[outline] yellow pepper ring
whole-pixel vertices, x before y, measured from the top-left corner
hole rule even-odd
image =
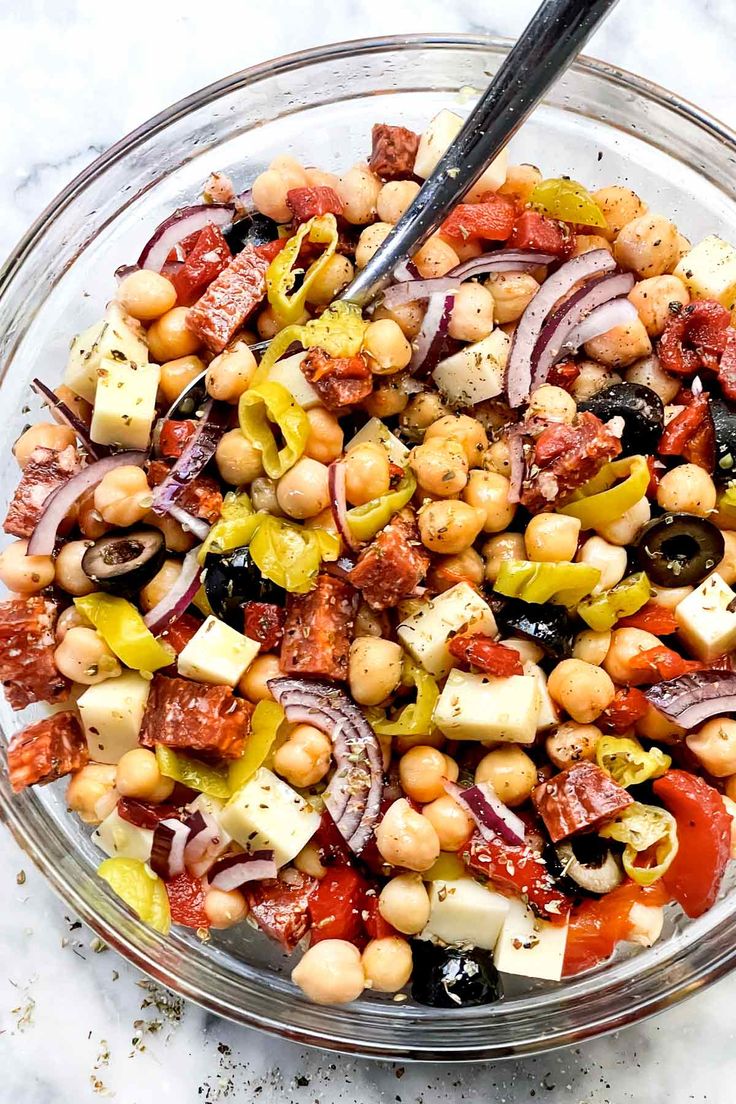
[[[139,611],[125,599],[100,592],[74,599],[75,607],[90,620],[112,651],[127,667],[144,672],[153,672],[172,663],[175,658],[174,650],[159,642],[148,629]]]
[[[279,728],[285,718],[283,708],[275,702],[263,700],[257,703],[251,719],[251,730],[246,742],[242,756],[230,764],[228,780],[231,794],[237,792],[264,763],[273,745]]]
[[[412,472],[407,468],[401,480],[394,490],[385,495],[371,500],[363,505],[352,508],[347,513],[347,520],[353,537],[360,541],[368,541],[387,525],[391,518],[409,502],[416,489],[416,481]]]
[[[314,217],[301,225],[293,236],[271,262],[266,273],[266,281],[268,300],[279,322],[283,325],[294,324],[303,312],[309,290],[336,251],[338,239],[337,221],[332,213]],[[316,244],[324,244],[325,248],[321,256],[310,265],[305,274],[300,288],[291,295],[298,274],[295,268],[304,239]]]
[[[278,479],[295,464],[304,451],[309,434],[309,423],[305,412],[285,387],[277,382],[267,381],[247,390],[239,399],[239,418],[241,430],[246,438],[261,454],[265,471],[273,479]],[[282,448],[278,447],[271,423],[278,427],[284,442]]]
[[[649,484],[650,475],[646,460],[643,456],[638,455],[608,462],[597,475],[577,491],[570,502],[558,508],[558,512],[579,519],[584,530],[616,520],[643,497]],[[617,482],[622,476],[626,477],[621,482]]]

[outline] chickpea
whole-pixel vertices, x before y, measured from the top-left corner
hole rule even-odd
[[[648,209],[646,204],[630,189],[619,185],[615,185],[599,189],[593,193],[593,198],[603,214],[608,228],[600,230],[600,234],[610,240],[615,239],[625,225],[635,219],[645,214]]]
[[[376,843],[380,854],[387,863],[420,872],[428,869],[437,859],[440,849],[437,833],[428,820],[413,810],[407,801],[403,798],[394,802],[385,813],[376,830]]]
[[[448,794],[444,794],[422,807],[422,814],[434,828],[438,837],[441,850],[447,852],[456,852],[464,848],[473,832],[475,825],[472,819],[461,805]]]
[[[216,448],[215,459],[219,473],[224,482],[236,486],[248,484],[263,474],[262,454],[244,435],[238,427],[225,433],[221,438]]]
[[[487,521],[489,511],[478,509],[466,502],[455,500],[438,500],[424,506],[419,515],[419,526],[422,543],[431,551],[446,554],[456,554],[464,551],[472,545]],[[490,476],[494,473],[482,473]]]
[[[715,569],[727,585],[732,586],[736,580],[736,533],[728,531],[722,533],[724,541],[724,556]]]
[[[372,371],[379,375],[388,375],[402,370],[408,366],[412,356],[412,347],[404,335],[398,323],[391,319],[386,318],[369,323],[363,340],[362,351],[368,357]]]
[[[139,594],[140,605],[144,612],[148,612],[156,606],[172,589],[179,577],[182,567],[181,563],[178,559],[167,558],[157,573],[141,590]]]
[[[609,589],[622,580],[626,572],[628,562],[626,549],[610,543],[598,536],[592,536],[584,543],[577,556],[577,561],[596,568],[600,571],[600,578],[594,593]]]
[[[447,412],[447,408],[443,403],[440,396],[435,392],[422,392],[413,396],[400,418],[400,424],[404,433],[413,440],[421,440],[431,425],[435,422],[442,419]]]
[[[93,623],[72,604],[58,616],[55,629],[55,639],[57,644],[61,643],[67,633],[71,628],[83,626],[89,628],[93,628]]]
[[[149,750],[139,747],[131,750],[122,755],[117,765],[115,784],[117,790],[122,796],[155,803],[160,803],[170,796],[175,784],[172,779],[164,777],[160,772],[155,754]]]
[[[636,734],[659,743],[672,744],[680,743],[685,735],[685,730],[668,719],[653,706],[649,706],[645,715],[636,722]]]
[[[425,308],[421,299],[402,304],[389,310],[383,306],[379,306],[373,313],[373,320],[388,319],[395,320],[408,340],[413,340],[420,332],[425,312]]]
[[[327,869],[322,863],[318,846],[310,841],[302,849],[293,861],[294,867],[301,872],[316,878],[320,879],[326,875]]]
[[[292,980],[313,1003],[325,1005],[350,1003],[359,997],[365,987],[365,977],[359,948],[345,940],[335,939],[325,939],[309,948],[291,974]]]
[[[171,281],[153,270],[143,269],[131,273],[122,280],[118,288],[117,299],[128,314],[141,321],[153,321],[174,307],[177,299],[176,291]]]
[[[165,546],[167,551],[177,553],[185,553],[191,549],[197,541],[195,534],[185,525],[168,515],[160,516],[151,511],[143,519],[146,524],[158,529],[163,533]]]
[[[639,317],[630,322],[616,326],[585,343],[584,348],[587,355],[611,367],[624,367],[643,357],[649,356],[652,351],[651,341],[643,324]]]
[[[495,472],[508,478],[511,472],[510,451],[508,439],[504,438],[500,439],[492,443],[486,451],[484,458],[484,465],[487,470]]]
[[[374,707],[385,700],[398,687],[401,677],[403,652],[398,644],[372,635],[365,635],[352,641],[349,656],[349,682],[351,694],[357,703]]]
[[[642,280],[636,284],[628,296],[629,301],[636,307],[641,321],[650,337],[657,337],[661,335],[673,313],[673,308],[685,306],[690,302],[690,295],[684,283],[675,275],[659,275]]]
[[[17,540],[6,546],[0,554],[0,580],[10,591],[25,595],[36,593],[54,582],[55,568],[52,556],[27,556],[28,540]]]
[[[304,455],[323,464],[328,464],[337,459],[342,454],[343,444],[343,431],[336,417],[323,407],[314,407],[306,412],[309,428],[309,436],[306,443]]]
[[[253,182],[251,193],[253,204],[260,213],[279,223],[287,223],[292,219],[292,213],[286,201],[289,185],[279,172],[269,169],[255,177]]]
[[[92,405],[65,385],[61,384],[54,389],[56,396],[63,402],[86,424],[90,423],[92,415]],[[61,419],[61,415],[55,410],[48,410],[51,416],[57,424],[62,425],[68,429],[65,422]]]
[[[596,751],[596,747],[603,734],[599,728],[593,724],[568,722],[557,726],[553,732],[546,738],[545,749],[550,761],[561,770],[565,770],[576,763],[585,760],[594,760]]]
[[[205,894],[204,905],[204,910],[211,927],[217,929],[225,929],[235,925],[246,919],[248,912],[247,902],[242,892],[238,889],[230,890],[222,890],[210,887]]]
[[[322,306],[331,303],[350,282],[354,276],[354,266],[350,259],[341,254],[336,253],[326,261],[324,267],[314,277],[310,283],[306,298],[309,304]]]
[[[679,512],[687,512],[705,517],[715,509],[717,500],[717,492],[713,481],[709,474],[697,464],[686,463],[672,469],[662,476],[657,491],[657,502],[665,510]]]
[[[615,259],[622,268],[632,271],[640,278],[654,277],[672,271],[679,259],[678,229],[667,219],[659,215],[646,214],[629,221],[619,232],[614,248]]]
[[[229,403],[236,403],[240,397],[249,387],[257,367],[255,357],[250,348],[245,342],[239,341],[233,346],[215,357],[208,366],[205,381],[207,392],[212,398]]]
[[[548,690],[552,699],[564,709],[574,721],[587,724],[595,720],[612,701],[617,691],[607,671],[577,659],[567,659],[559,663],[551,672],[548,679]]]
[[[107,472],[94,490],[94,507],[104,521],[113,526],[128,527],[143,519],[152,506],[152,493],[147,481],[146,475],[141,468],[131,465],[124,465]]]
[[[384,611],[374,611],[364,600],[359,606],[355,621],[354,632],[354,637],[381,637],[390,632],[390,623]]]
[[[709,720],[696,732],[687,736],[685,742],[707,772],[715,777],[725,777],[736,773],[736,720],[726,717],[717,717]]]
[[[445,793],[443,782],[448,776],[448,757],[436,748],[425,745],[417,745],[404,754],[399,763],[399,778],[404,792],[413,800],[423,803],[434,801]]]
[[[485,429],[478,419],[465,415],[445,414],[429,426],[425,434],[425,440],[431,440],[437,438],[446,438],[457,441],[462,445],[470,468],[481,467],[483,460],[484,454],[488,446],[488,438]]]
[[[239,681],[238,688],[244,696],[254,703],[263,700],[273,700],[273,696],[267,685],[269,680],[281,677],[283,673],[280,667],[278,655],[263,654],[256,657]]]
[[[482,528],[484,532],[492,533],[504,531],[511,523],[515,515],[517,507],[516,503],[509,502],[509,494],[510,484],[508,478],[491,471],[475,470],[470,473],[467,486],[463,493],[464,502],[477,509],[483,518]]]
[[[409,396],[403,387],[404,374],[398,373],[384,378],[362,402],[362,407],[370,417],[376,417],[383,420],[401,414],[407,405]]]
[[[273,759],[274,769],[292,785],[299,788],[311,786],[320,781],[330,769],[332,748],[330,740],[319,730],[307,724],[300,724],[294,730],[285,743],[278,748]]]
[[[355,506],[361,505],[388,492],[390,484],[390,463],[386,450],[382,445],[371,442],[361,442],[350,448],[345,457],[346,496],[349,503]]]
[[[264,511],[277,516],[283,516],[276,497],[276,482],[266,476],[259,476],[251,483],[250,492],[252,503],[255,509]]]
[[[612,384],[621,382],[621,376],[614,372],[610,368],[591,360],[578,361],[579,375],[572,385],[571,393],[577,404],[582,403],[604,388]]]
[[[461,553],[453,555],[437,557],[430,568],[428,575],[428,583],[434,592],[440,593],[461,582],[467,582],[472,586],[480,588],[484,578],[484,561],[480,554],[473,548],[469,548]]]
[[[661,641],[653,634],[644,630],[627,627],[616,629],[612,633],[611,643],[604,662],[604,669],[616,683],[623,685],[638,685],[647,681],[646,672],[638,671],[631,667],[631,662],[639,653],[661,645]]]
[[[674,587],[659,587],[653,584],[649,601],[654,604],[666,609],[675,610],[681,601],[694,591],[692,586]],[[715,570],[722,574],[721,566],[719,565]],[[724,531],[723,535],[725,539],[727,535]],[[728,549],[728,543],[725,548]]]
[[[378,910],[382,918],[403,934],[413,935],[421,932],[428,922],[430,911],[430,900],[424,884],[420,876],[414,873],[405,873],[390,879],[382,889],[378,902]]]
[[[573,657],[596,666],[602,666],[611,643],[611,631],[585,630],[577,634],[573,647]]]
[[[408,941],[397,936],[389,936],[369,941],[362,954],[362,964],[368,987],[376,992],[393,993],[397,992],[405,986],[411,977],[413,963],[411,947]]]
[[[330,502],[328,483],[328,468],[323,464],[308,457],[302,457],[279,480],[276,487],[276,494],[278,505],[287,516],[301,520],[314,516],[326,508]]]
[[[576,234],[574,241],[574,247],[571,256],[579,256],[587,252],[596,250],[603,249],[612,254],[613,250],[611,243],[604,237],[599,234],[588,235],[582,234]]]
[[[491,751],[480,760],[475,771],[475,783],[489,782],[503,803],[513,807],[523,804],[530,796],[537,783],[537,769],[532,759],[518,745],[508,745]]]
[[[485,580],[492,584],[496,581],[502,562],[509,560],[526,558],[525,544],[523,535],[519,533],[503,533],[485,542],[482,550],[485,561]]]
[[[528,202],[534,189],[542,179],[542,174],[537,167],[529,164],[508,165],[505,181],[498,190],[499,194],[507,195],[516,200],[522,207]]]
[[[102,799],[113,796],[115,784],[116,766],[112,764],[89,763],[72,775],[66,792],[66,803],[69,810],[76,813],[86,823],[92,825],[99,824],[104,817],[100,815]]]
[[[393,226],[389,223],[376,222],[367,226],[361,233],[355,251],[355,263],[358,269],[364,268],[372,258],[384,241],[393,230]]]
[[[575,557],[581,525],[578,519],[561,514],[547,513],[540,513],[531,518],[524,535],[527,558],[537,562],[557,562],[572,561]]]
[[[35,449],[42,448],[61,451],[76,444],[76,435],[72,429],[64,425],[59,425],[52,423],[37,423],[25,431],[16,441],[13,447],[13,452],[20,467],[24,470],[30,460]]]
[[[153,360],[161,363],[189,356],[196,353],[200,346],[200,339],[187,327],[188,307],[174,307],[152,323],[147,332],[148,348]]]
[[[461,444],[451,439],[428,439],[425,435],[425,442],[414,449],[410,457],[410,466],[413,470],[420,488],[429,494],[441,497],[448,497],[457,494],[466,486],[468,479],[468,465],[465,453]]]
[[[647,497],[642,497],[639,501],[622,514],[620,518],[608,523],[595,526],[597,533],[611,544],[623,547],[631,545],[642,527],[651,519],[651,509]]]
[[[54,653],[54,662],[60,673],[72,681],[86,685],[93,685],[121,674],[121,668],[116,658],[103,639],[94,629],[83,627],[73,627],[67,631]]]
[[[415,265],[421,277],[425,279],[444,276],[460,263],[458,255],[451,245],[435,234],[422,247],[412,258]]]
[[[526,416],[530,418],[539,417],[561,423],[570,424],[574,421],[577,411],[577,405],[571,395],[562,388],[548,384],[542,384],[531,393],[528,411]]]
[[[461,285],[456,291],[448,329],[449,335],[457,340],[469,342],[476,342],[488,336],[493,331],[494,300],[490,291],[480,283],[471,281]]]
[[[83,570],[81,561],[87,549],[91,543],[87,541],[81,540],[67,543],[63,545],[58,554],[55,563],[55,581],[57,586],[76,597],[80,597],[91,593],[97,589],[96,585]]]
[[[419,184],[413,181],[403,180],[386,182],[380,189],[377,199],[377,211],[379,219],[385,223],[396,224],[409,207],[420,190]]]
[[[671,403],[679,391],[680,385],[680,380],[667,374],[661,369],[658,357],[650,356],[636,362],[626,370],[625,377],[628,382],[641,384],[649,387],[657,393],[665,404]]]
[[[308,186],[307,172],[300,162],[290,154],[279,154],[271,161],[268,168],[278,173],[286,183],[289,190]]]
[[[348,222],[354,225],[363,225],[371,222],[375,216],[378,196],[382,186],[380,181],[365,164],[358,164],[339,178],[338,193],[343,205],[343,215]]]
[[[521,316],[539,289],[540,285],[532,275],[523,273],[497,273],[488,278],[486,285],[494,300],[494,319],[500,325],[517,321]]]
[[[159,390],[166,404],[173,404],[187,386],[204,371],[206,366],[201,358],[195,355],[187,355],[161,363]]]

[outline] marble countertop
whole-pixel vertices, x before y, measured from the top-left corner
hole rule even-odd
[[[0,1050],[0,1104],[65,1104],[108,1097],[127,1104],[284,1102],[452,1104],[456,1102],[610,1104],[645,1099],[651,1104],[692,1101],[731,1104],[736,1067],[734,1016],[736,976],[651,1021],[608,1038],[534,1059],[468,1066],[397,1065],[341,1058],[265,1037],[209,1016],[157,987],[104,948],[62,906],[6,833],[0,833]],[[332,0],[286,0],[270,5],[241,4],[212,11],[194,0],[128,0],[124,7],[85,0],[0,0],[0,133],[0,255],[6,254],[27,226],[65,183],[110,143],[177,98],[232,71],[285,52],[334,40],[374,34],[447,31],[517,33],[535,6],[535,0]],[[733,87],[736,8],[731,0],[623,0],[587,51],[668,86],[734,125]]]

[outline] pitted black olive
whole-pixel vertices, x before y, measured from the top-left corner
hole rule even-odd
[[[717,565],[723,557],[725,545],[723,534],[711,521],[693,514],[667,512],[647,523],[636,539],[635,550],[639,567],[644,570],[655,585],[663,587],[697,586]]]
[[[645,454],[656,453],[658,443],[664,428],[664,408],[660,396],[652,389],[642,384],[624,382],[611,385],[602,389],[579,405],[579,410],[591,412],[605,423],[616,416],[624,420],[624,429],[621,439],[622,455]]]
[[[271,219],[264,215],[257,212],[253,212],[236,221],[224,234],[225,239],[233,254],[239,253],[248,244],[255,246],[262,245],[273,241],[278,238],[278,225]]]
[[[118,595],[131,594],[143,588],[157,573],[163,564],[166,554],[164,536],[160,530],[152,528],[141,528],[103,536],[88,547],[82,558],[81,565],[84,572],[100,589]]]
[[[464,949],[436,945],[429,941],[416,939],[412,943],[414,964],[412,986],[412,998],[419,1003],[430,1007],[451,1008],[463,1008],[493,1003],[501,998],[502,994],[500,981],[490,952],[479,948]]]
[[[610,892],[623,882],[624,874],[620,861],[605,841],[594,835],[588,835],[557,845],[554,849],[561,876],[553,871],[553,875],[559,883],[563,878],[572,884],[576,892],[598,896]]]
[[[203,583],[206,596],[213,614],[241,631],[243,627],[242,606],[247,601],[267,602],[283,605],[286,595],[283,589],[263,576],[251,556],[247,545],[222,554],[208,553],[204,562]]]
[[[575,632],[572,620],[565,607],[549,603],[543,604],[529,603],[516,598],[491,601],[495,619],[503,634],[517,634],[534,642],[553,658],[562,659],[569,657],[572,653]]]
[[[708,401],[714,428],[716,457],[713,477],[716,482],[721,483],[729,482],[736,478],[736,414],[722,399],[711,396]]]

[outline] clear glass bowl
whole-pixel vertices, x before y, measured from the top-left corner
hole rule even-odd
[[[97,319],[113,292],[115,267],[135,258],[152,228],[178,205],[191,201],[212,169],[225,170],[243,188],[278,152],[289,151],[307,163],[334,170],[367,156],[374,121],[401,122],[420,130],[442,106],[463,111],[505,56],[507,42],[464,36],[433,36],[351,42],[285,57],[231,76],[179,102],[112,147],[63,191],[22,240],[0,274],[0,401],[5,412],[0,430],[0,455],[7,461],[11,444],[29,419],[29,380],[36,374],[51,382],[60,379],[70,336]],[[397,1059],[481,1059],[526,1054],[611,1031],[662,1008],[724,974],[736,959],[736,896],[728,896],[696,923],[671,920],[658,945],[564,984],[508,985],[508,998],[495,1006],[457,1011],[436,1010],[369,996],[348,1007],[330,1008],[310,1005],[289,981],[289,962],[272,944],[246,925],[202,943],[192,934],[176,930],[165,940],[139,923],[93,874],[100,857],[76,818],[65,813],[64,783],[12,797],[3,761],[0,767],[0,816],[67,904],[107,942],[160,982],[218,1014],[298,1041],[336,1050]],[[694,239],[712,231],[736,238],[736,135],[671,94],[601,63],[581,60],[560,82],[513,143],[511,160],[538,163],[550,177],[567,173],[593,186],[626,182]],[[14,715],[3,701],[0,716],[5,738],[35,714]],[[18,476],[14,463],[1,463],[2,498],[11,494]]]

